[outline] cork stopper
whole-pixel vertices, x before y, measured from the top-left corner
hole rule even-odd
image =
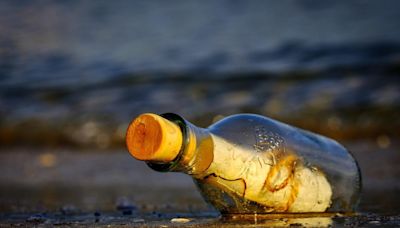
[[[129,151],[136,159],[146,161],[169,162],[175,159],[181,148],[183,140],[182,133],[178,125],[158,115],[149,113],[142,114],[132,121],[127,130],[126,139],[126,144]]]

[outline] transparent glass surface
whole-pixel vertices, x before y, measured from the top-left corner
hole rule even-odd
[[[212,125],[208,129],[212,136],[214,144],[214,160],[206,172],[195,180],[204,197],[222,213],[231,213],[314,212],[343,212],[355,210],[358,201],[361,184],[359,169],[356,162],[350,153],[342,146],[335,141],[319,135],[296,128],[262,116],[246,114],[241,114],[228,117]]]

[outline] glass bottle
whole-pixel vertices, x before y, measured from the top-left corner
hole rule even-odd
[[[336,141],[277,121],[263,116],[252,114],[238,114],[227,117],[206,128],[197,127],[178,115],[170,113],[160,115],[145,113],[133,120],[127,130],[126,141],[128,149],[135,158],[145,161],[154,170],[164,172],[170,171],[181,172],[191,175],[204,198],[222,213],[295,213],[318,212],[347,212],[354,211],[358,202],[361,185],[361,177],[357,163],[350,153]]]

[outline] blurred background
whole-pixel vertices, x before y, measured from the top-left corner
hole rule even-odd
[[[334,138],[350,149],[358,160],[363,174],[364,190],[360,211],[387,213],[399,213],[400,169],[399,139],[400,79],[400,1],[315,1],[309,0],[287,1],[61,1],[35,0],[31,1],[0,1],[0,213],[55,211],[112,211],[122,205],[152,211],[210,211],[196,191],[189,177],[178,174],[159,174],[131,158],[124,146],[125,131],[131,119],[143,112],[165,113],[170,112],[178,113],[196,125],[205,127],[223,116],[245,112],[260,114]]]

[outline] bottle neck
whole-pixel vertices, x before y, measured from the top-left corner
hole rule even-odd
[[[214,146],[212,138],[208,129],[200,128],[195,126],[178,115],[171,113],[161,114],[161,116],[173,122],[179,126],[182,132],[183,138],[182,145],[180,151],[174,160],[170,162],[165,163],[155,162],[147,162],[148,166],[157,171],[166,172],[183,172],[194,176],[202,174],[211,164],[213,160],[213,150]]]

